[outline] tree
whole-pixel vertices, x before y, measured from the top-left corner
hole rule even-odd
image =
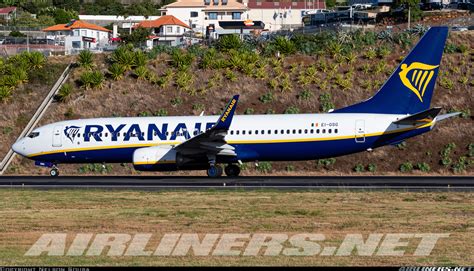
[[[54,14],[53,16],[56,24],[64,24],[68,23],[73,19],[79,19],[78,14],[76,11],[72,10],[59,9],[55,9]]]
[[[410,8],[410,17],[411,21],[417,21],[421,19],[422,17],[422,12],[419,5],[419,0],[400,0],[399,4],[403,5],[407,6],[406,7],[404,11],[404,19],[407,20],[408,20],[408,8]]]
[[[11,31],[9,34],[9,36],[14,37],[25,37],[27,36],[19,31]]]
[[[325,1],[326,5],[327,8],[331,8],[335,6],[336,4],[336,0],[327,0]]]
[[[131,43],[135,46],[137,47],[145,44],[150,34],[151,33],[149,29],[141,27],[137,27],[131,34],[126,34],[124,33],[120,36],[124,43]]]

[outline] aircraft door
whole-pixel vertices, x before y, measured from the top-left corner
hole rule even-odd
[[[356,143],[364,143],[365,141],[365,120],[356,120],[355,127],[355,139]]]
[[[53,131],[53,135],[52,146],[55,147],[61,147],[62,145],[62,130],[63,126],[55,126]]]

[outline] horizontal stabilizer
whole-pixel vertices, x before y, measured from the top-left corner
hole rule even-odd
[[[452,117],[457,116],[461,114],[461,112],[455,112],[451,113],[440,115],[435,118],[435,121],[441,121]]]
[[[418,125],[426,123],[432,122],[442,109],[439,107],[435,107],[406,117],[399,120],[393,122],[394,124],[401,125]]]

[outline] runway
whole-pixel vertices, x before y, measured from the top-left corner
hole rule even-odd
[[[231,178],[225,177],[212,179],[205,177],[171,177],[137,176],[69,176],[52,178],[48,176],[0,176],[0,189],[14,188],[45,189],[122,189],[145,190],[204,190],[208,189],[229,190],[242,189],[246,190],[267,189],[292,190],[389,190],[416,191],[449,191],[470,192],[474,191],[474,177],[469,176],[459,177],[420,177],[410,176],[406,177],[392,176],[334,176],[326,177],[322,176],[290,177],[274,177],[270,176],[254,177],[243,177]]]

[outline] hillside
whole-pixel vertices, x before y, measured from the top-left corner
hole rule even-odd
[[[357,35],[320,35],[309,37],[279,38],[270,42],[250,42],[243,44],[230,38],[217,44],[215,49],[193,47],[186,51],[160,47],[149,53],[128,52],[127,48],[115,53],[81,57],[81,66],[74,69],[70,77],[71,92],[63,93],[63,101],[53,103],[39,125],[67,119],[99,117],[167,115],[196,115],[205,110],[206,115],[219,114],[231,95],[238,93],[242,95],[236,114],[259,114],[324,112],[331,108],[338,108],[371,97],[418,39],[418,34],[385,37],[381,35],[359,34]],[[461,117],[440,124],[434,131],[411,139],[400,145],[383,147],[370,153],[362,153],[317,161],[260,163],[258,169],[252,164],[244,165],[243,175],[296,175],[383,174],[387,175],[408,174],[472,175],[474,171],[472,165],[474,150],[474,121],[471,111],[474,106],[472,90],[474,86],[473,66],[474,52],[474,35],[470,33],[451,33],[442,62],[432,105],[444,107],[445,111],[463,110]],[[61,175],[84,174],[143,174],[134,171],[131,165],[118,165],[108,165],[104,171],[99,165],[61,165]],[[23,92],[2,106],[2,111],[13,112],[5,115],[0,127],[19,127],[22,123],[17,123],[25,104],[36,98]],[[46,169],[34,167],[32,161],[16,157],[7,174],[46,174]],[[14,139],[14,133],[2,135],[1,150],[4,154]],[[201,175],[205,172],[180,172],[169,174]],[[99,72],[96,80],[88,78],[93,72]],[[70,59],[54,59],[66,64]],[[282,52],[280,58],[275,57],[276,51]],[[254,54],[248,48],[258,50]]]

